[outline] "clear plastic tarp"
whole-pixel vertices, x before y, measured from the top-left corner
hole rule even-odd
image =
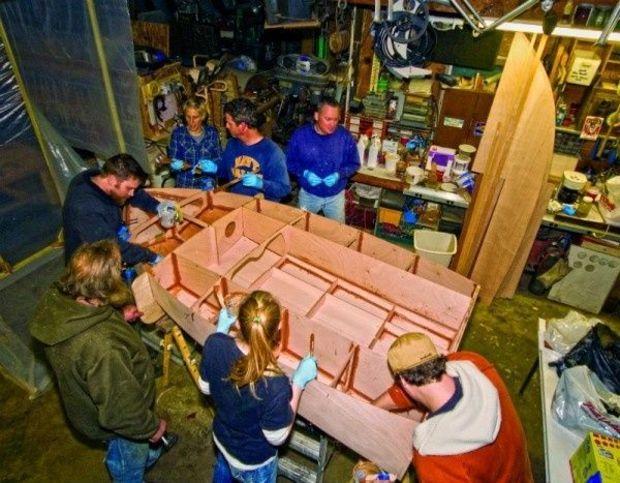
[[[133,155],[146,168],[146,155],[142,134],[138,98],[137,75],[134,58],[130,19],[126,0],[53,0],[1,0],[0,5],[0,17],[30,100],[68,142],[72,146],[91,151],[103,159],[123,151]]]
[[[24,102],[6,54],[6,46],[0,41],[0,254],[9,264],[14,265],[52,243],[58,236],[61,224],[61,212],[59,190],[52,179],[44,156],[25,108]]]
[[[121,152],[130,153],[146,167],[146,154],[142,136],[138,100],[137,76],[134,61],[127,1],[101,0],[0,0],[0,155],[0,256],[14,267],[56,240],[61,228],[61,205],[71,178],[86,166],[71,146],[91,151],[102,159]],[[0,363],[14,379],[33,393],[42,389],[51,381],[45,366],[34,353],[25,318],[6,317],[6,313],[0,319]],[[11,304],[16,302],[11,291],[19,287],[22,270],[0,281],[0,305],[11,314],[15,314]],[[22,287],[20,294],[30,292]]]

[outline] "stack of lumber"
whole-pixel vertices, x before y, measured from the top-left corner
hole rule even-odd
[[[459,252],[452,265],[455,270],[480,284],[480,300],[486,304],[491,303],[496,296],[511,297],[514,293],[553,187],[547,181],[553,154],[555,123],[555,108],[550,82],[539,60],[547,37],[542,38],[536,52],[523,34],[516,34],[512,44],[473,168],[478,175],[478,185],[466,217],[464,229],[459,242]]]

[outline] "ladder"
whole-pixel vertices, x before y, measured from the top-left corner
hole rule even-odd
[[[297,483],[322,483],[326,467],[333,453],[333,448],[328,437],[323,433],[313,428],[301,418],[297,417],[294,428],[288,443],[284,456],[279,458],[278,463],[278,474],[287,478]],[[305,463],[303,459],[310,460],[310,463]],[[291,451],[297,454],[288,456]],[[310,430],[315,434],[309,435]]]

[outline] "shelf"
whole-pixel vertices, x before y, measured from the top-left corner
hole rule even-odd
[[[463,197],[457,194],[415,185],[403,190],[403,194],[428,201],[436,202],[442,204],[463,208],[467,208],[469,204]]]
[[[570,134],[579,135],[581,134],[581,131],[573,128],[569,128],[560,126],[556,126],[555,129],[557,131]],[[603,138],[607,137],[606,133],[602,132],[598,134],[598,138]],[[612,141],[617,139],[617,136],[613,136],[609,135],[608,140]],[[607,126],[605,124],[601,131],[605,131],[607,130]],[[583,141],[588,141],[587,139],[583,139]]]
[[[319,28],[322,24],[317,20],[305,20],[303,21],[297,21],[285,22],[278,24],[269,24],[265,22],[264,27],[265,30],[272,29],[298,29]]]

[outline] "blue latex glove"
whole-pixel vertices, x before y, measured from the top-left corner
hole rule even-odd
[[[310,185],[314,187],[317,186],[323,182],[321,178],[311,171],[307,170],[306,169],[303,173],[303,177],[307,180]]]
[[[150,262],[151,265],[155,265],[162,261],[164,257],[160,255],[157,255],[155,259]]]
[[[237,319],[234,315],[230,314],[226,308],[222,308],[219,313],[218,320],[216,328],[216,332],[223,333],[227,335],[230,329]]]
[[[174,171],[179,171],[183,169],[184,165],[184,161],[177,159],[173,159],[170,164],[170,169]]]
[[[259,176],[254,173],[248,173],[242,176],[242,185],[248,187],[254,188],[260,190],[263,188],[263,179]]]
[[[338,172],[336,172],[331,174],[324,178],[323,179],[324,184],[329,187],[331,187],[335,185],[338,180],[339,180],[340,176]]]
[[[198,162],[197,166],[203,173],[208,174],[213,174],[217,172],[217,165],[213,160],[207,159],[202,159]]]
[[[121,224],[117,231],[117,239],[120,241],[129,241],[131,237],[131,234],[128,228],[125,224]]]
[[[302,389],[304,389],[306,385],[317,377],[317,366],[316,359],[312,356],[308,355],[299,362],[298,366],[294,372],[292,378],[293,385],[294,384]]]

